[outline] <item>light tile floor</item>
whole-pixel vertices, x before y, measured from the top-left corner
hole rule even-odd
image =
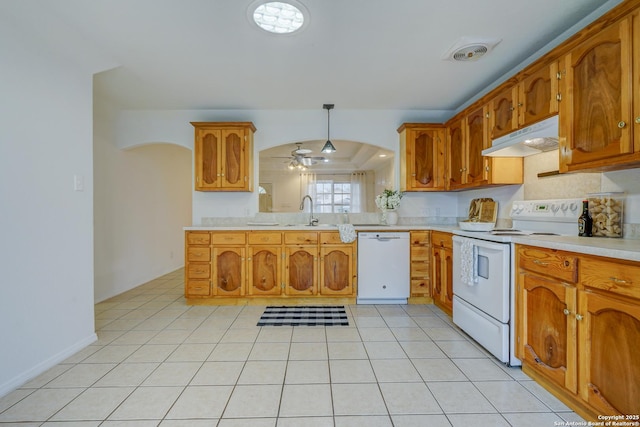
[[[445,314],[432,305],[354,305],[348,307],[349,327],[255,327],[264,307],[252,306],[186,306],[183,297],[183,273],[180,269],[95,306],[98,341],[8,395],[0,399],[0,424],[27,426],[53,425],[86,426],[149,426],[290,427],[475,426],[554,426],[582,419],[519,370],[502,365],[454,326]]]

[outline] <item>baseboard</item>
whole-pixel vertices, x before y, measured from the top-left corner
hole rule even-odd
[[[51,357],[41,362],[6,382],[0,385],[0,397],[4,396],[14,390],[35,378],[49,369],[67,359],[94,342],[98,339],[96,334],[92,333],[91,335]]]

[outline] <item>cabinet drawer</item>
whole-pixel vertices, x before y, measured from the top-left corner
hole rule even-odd
[[[548,249],[520,246],[518,249],[518,267],[527,270],[556,278],[560,280],[572,283],[577,283],[578,268],[577,270],[578,259],[575,255]]]
[[[278,244],[278,245],[282,243],[282,232],[253,232],[248,235],[248,242],[250,245],[269,244]]]
[[[427,261],[430,259],[431,251],[429,247],[421,246],[411,246],[410,250],[411,256],[411,261]]]
[[[442,247],[452,249],[452,237],[451,233],[440,232],[436,231],[432,231],[431,238],[431,242],[433,246]]]
[[[428,231],[412,231],[410,234],[411,244],[414,245],[429,245],[430,243],[430,232]]]
[[[192,262],[196,261],[205,262],[209,262],[211,259],[211,252],[210,248],[206,247],[187,247],[187,257],[188,261]]]
[[[209,264],[189,264],[187,268],[187,277],[190,279],[210,279],[210,273],[211,269]]]
[[[193,280],[188,282],[186,290],[187,295],[192,296],[210,296],[211,292],[210,282],[207,280]]]
[[[331,244],[329,245],[340,244],[346,244],[341,241],[340,235],[339,232],[320,232],[320,238],[319,236],[320,242],[320,244],[326,245]]]
[[[614,260],[606,260],[588,257],[581,260],[579,271],[581,283],[585,286],[604,290],[635,298],[640,299],[640,264]]]
[[[411,262],[410,268],[412,278],[416,278],[429,277],[430,275],[430,266],[429,262]]]
[[[411,292],[412,296],[430,296],[430,282],[428,278],[423,279],[411,279]]]
[[[317,244],[318,240],[317,232],[286,232],[284,235],[285,244]]]
[[[209,232],[187,232],[187,243],[191,245],[209,245],[211,242],[211,236]]]
[[[243,232],[239,233],[222,233],[212,232],[212,243],[215,245],[238,245],[238,244],[242,245],[246,243],[246,233]]]

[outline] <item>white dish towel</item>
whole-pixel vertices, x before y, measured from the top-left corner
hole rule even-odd
[[[341,240],[344,243],[350,243],[356,240],[357,235],[354,226],[351,224],[338,224],[338,228]]]
[[[468,286],[473,286],[478,283],[477,268],[477,246],[470,240],[465,239],[461,245],[460,275],[461,283]]]

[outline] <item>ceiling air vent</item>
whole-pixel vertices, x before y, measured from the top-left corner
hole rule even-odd
[[[448,50],[443,57],[443,59],[454,61],[459,61],[463,62],[476,61],[491,51],[501,40],[497,39],[485,39],[481,40],[463,37]]]
[[[472,45],[465,47],[461,48],[454,52],[451,58],[456,61],[473,61],[478,59],[489,51],[486,45]]]

